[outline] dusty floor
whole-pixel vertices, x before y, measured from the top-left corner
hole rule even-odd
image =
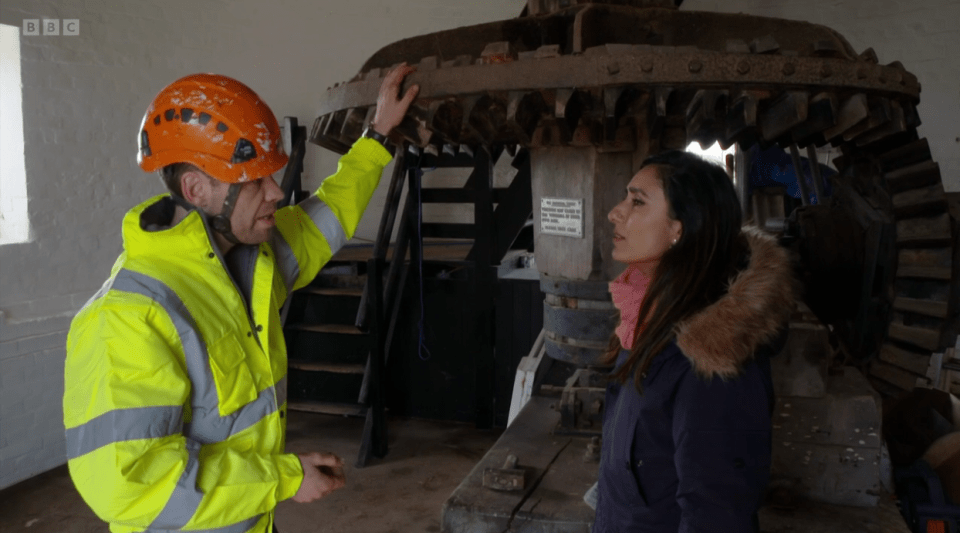
[[[311,451],[330,451],[343,457],[346,463],[347,486],[324,499],[310,504],[298,504],[291,501],[281,502],[277,514],[277,525],[282,533],[312,533],[331,532],[376,533],[439,532],[441,505],[500,435],[501,430],[477,430],[471,425],[394,418],[389,424],[390,452],[384,459],[375,460],[363,470],[354,468],[363,423],[362,419],[305,413],[291,412],[288,429],[288,451],[295,453]],[[0,491],[0,533],[103,533],[109,530],[85,505],[74,488],[64,466]]]

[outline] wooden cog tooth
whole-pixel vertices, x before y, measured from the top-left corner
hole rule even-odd
[[[340,141],[346,144],[351,144],[359,138],[362,133],[365,119],[367,114],[367,110],[362,108],[353,108],[348,110],[344,117],[342,125],[338,137]]]
[[[914,188],[933,185],[938,183],[942,183],[939,169],[939,165],[935,162],[927,160],[908,166],[897,169],[886,173],[884,177],[888,187],[891,192],[895,193]]]
[[[906,218],[897,220],[896,226],[898,246],[921,246],[931,244],[951,244],[951,220],[948,212],[943,214],[931,217]]]
[[[756,95],[750,94],[744,94],[739,97],[731,104],[726,121],[725,137],[727,144],[739,143],[743,149],[749,148],[756,142],[758,133],[756,129],[758,109],[758,99]]]
[[[894,308],[898,310],[911,312],[937,318],[947,318],[948,314],[948,306],[947,302],[943,302],[902,297],[896,297],[893,304]]]
[[[875,98],[870,103],[870,109],[866,120],[860,122],[855,126],[844,132],[842,136],[845,141],[851,141],[863,134],[881,126],[892,120],[893,113],[890,100],[883,98]],[[859,147],[865,144],[858,144]]]
[[[913,215],[931,212],[932,211],[937,212],[946,211],[948,206],[942,182],[938,182],[928,186],[904,191],[893,195],[892,200],[895,214],[900,215]]]
[[[918,353],[895,346],[889,343],[885,343],[881,348],[879,355],[880,360],[919,375],[924,375],[929,365],[929,354]]]
[[[923,138],[906,144],[882,154],[879,157],[879,161],[883,170],[887,174],[901,168],[914,165],[925,162],[929,162],[932,166],[937,164],[931,161],[932,157],[927,139]],[[936,179],[940,179],[938,173]]]
[[[905,248],[898,251],[898,267],[896,275],[899,278],[912,278],[950,281],[952,274],[952,248]]]
[[[808,117],[807,121],[799,125],[791,131],[792,138],[799,146],[805,146],[814,143],[819,146],[825,144],[826,140],[822,134],[823,131],[836,125],[838,109],[838,99],[833,93],[823,92],[813,97],[810,101],[808,109]]]
[[[920,375],[915,374],[899,367],[879,360],[875,360],[870,364],[869,373],[874,377],[894,386],[897,391],[896,394],[912,390],[916,387],[919,379],[923,384],[927,381],[925,377]]]
[[[321,138],[326,127],[326,125],[330,118],[329,114],[323,115],[317,117],[314,122],[311,129],[310,138],[311,142],[317,143]]]
[[[704,145],[709,146],[717,137],[723,126],[722,121],[726,116],[727,112],[726,104],[728,91],[724,90],[717,90],[703,89],[696,93],[687,108],[686,113],[686,135],[688,141],[697,141]]]
[[[787,91],[774,101],[762,114],[759,120],[761,135],[765,141],[773,142],[807,119],[809,96],[807,92],[801,91]]]
[[[667,114],[667,110],[669,101],[674,92],[674,87],[658,87],[654,89],[650,112],[648,114],[648,129],[651,138],[655,138],[660,136],[664,128]]]
[[[824,138],[829,141],[839,137],[848,130],[854,127],[869,116],[869,109],[867,95],[860,93],[852,96],[845,100],[841,105],[838,112],[836,123],[833,127],[829,128],[823,132]]]
[[[873,143],[893,135],[904,132],[907,128],[903,110],[899,103],[895,101],[890,101],[889,116],[882,119],[880,124],[875,128],[854,139],[854,142],[859,146],[865,146]]]
[[[907,343],[932,352],[940,349],[940,331],[926,328],[905,325],[895,321],[890,323],[888,333],[890,338]]]

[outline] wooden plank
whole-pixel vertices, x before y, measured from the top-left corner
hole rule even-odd
[[[366,410],[364,406],[356,404],[350,404],[327,402],[301,401],[288,402],[288,409],[296,411],[308,412],[346,416],[362,416]]]
[[[462,531],[481,532],[506,531],[514,520],[514,514],[528,499],[540,480],[547,471],[551,470],[560,453],[571,445],[572,438],[552,436],[551,432],[559,421],[560,413],[549,407],[556,399],[533,396],[514,421],[503,433],[496,443],[484,456],[443,505],[441,520],[443,531],[457,532]],[[483,471],[487,468],[501,468],[508,454],[516,455],[519,467],[527,471],[526,490],[515,492],[503,492],[487,489],[482,486]],[[592,521],[592,511],[581,500],[566,499],[567,506],[580,520],[569,528],[556,527],[550,530],[556,533],[587,532]],[[595,462],[589,475],[582,482],[588,486],[597,480]]]
[[[760,530],[767,533],[910,533],[910,529],[897,508],[895,499],[891,497],[880,497],[877,507],[859,507],[835,505],[807,500],[794,500],[790,509],[779,508],[771,505],[763,507],[758,511]]]
[[[903,311],[907,311],[933,317],[942,318],[946,318],[948,313],[948,302],[943,302],[902,297],[897,296],[893,304],[894,308]]]
[[[930,351],[934,351],[940,348],[940,331],[912,326],[908,326],[895,322],[890,324],[888,332],[890,337]]]
[[[897,244],[903,246],[922,245],[932,243],[951,243],[951,220],[949,214],[945,212],[939,215],[931,217],[906,218],[897,220]]]
[[[477,226],[473,224],[459,223],[423,223],[421,227],[421,235],[426,238],[430,237],[435,238],[471,239],[476,237],[477,233]]]
[[[423,188],[421,191],[421,202],[425,204],[428,203],[473,203],[476,195],[475,191],[471,189],[461,188]],[[498,203],[509,197],[505,188],[492,188],[493,202]]]
[[[344,374],[363,374],[365,369],[365,365],[359,364],[341,364],[295,360],[290,359],[288,362],[288,368],[314,372],[324,372]]]
[[[365,333],[354,325],[336,324],[294,324],[288,326],[288,328],[301,331],[306,331],[320,333],[333,333],[338,334],[361,335]]]
[[[907,370],[919,375],[924,375],[928,369],[930,358],[929,354],[923,355],[911,352],[897,347],[890,344],[884,344],[881,348],[879,358],[883,361]]]
[[[328,296],[361,297],[363,293],[363,289],[359,288],[332,288],[308,286],[300,290],[304,293]]]
[[[870,366],[869,373],[874,377],[880,379],[905,391],[910,391],[917,386],[917,380],[922,378],[925,382],[927,379],[895,366],[879,361],[873,361]]]

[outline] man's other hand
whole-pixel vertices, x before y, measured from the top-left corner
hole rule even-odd
[[[332,454],[315,452],[311,453],[298,455],[304,472],[304,477],[300,487],[292,499],[299,503],[308,503],[324,497],[336,490],[344,486],[345,482],[342,459]]]
[[[419,86],[415,85],[409,88],[401,99],[400,94],[400,87],[405,77],[415,71],[414,67],[403,63],[387,73],[381,85],[379,93],[375,115],[371,126],[375,131],[385,136],[389,135],[393,128],[399,125],[419,91]]]

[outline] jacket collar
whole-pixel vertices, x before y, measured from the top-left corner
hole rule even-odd
[[[125,215],[122,226],[122,231],[124,248],[130,258],[147,255],[175,258],[187,258],[195,255],[198,259],[216,251],[213,242],[208,224],[198,211],[192,211],[182,220],[174,226],[170,226],[176,205],[169,195],[159,195],[148,200],[133,208]]]
[[[751,251],[748,265],[731,281],[728,291],[717,301],[678,325],[676,344],[691,362],[697,374],[707,378],[717,377],[728,378],[736,376],[742,366],[752,358],[757,349],[775,341],[787,323],[795,305],[795,283],[788,251],[779,245],[774,238],[755,228],[744,228]]]

